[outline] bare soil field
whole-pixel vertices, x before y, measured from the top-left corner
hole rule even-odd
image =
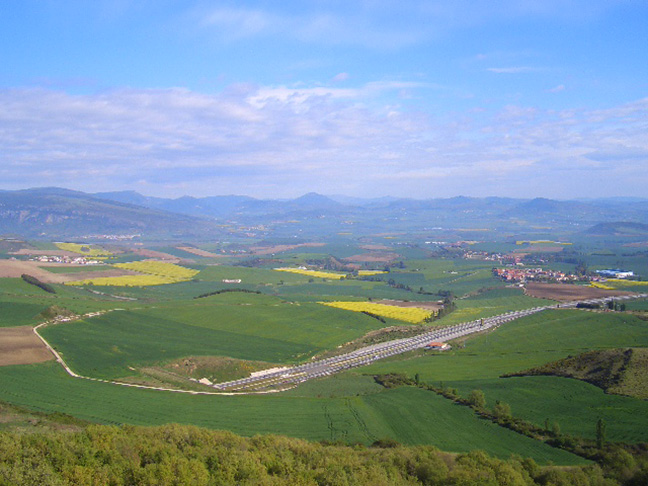
[[[301,243],[303,244],[287,245],[277,245],[266,247],[250,247],[250,251],[254,254],[259,255],[265,255],[287,251],[303,247],[320,247],[326,245],[323,243]]]
[[[360,248],[367,250],[391,250],[390,246],[375,244],[368,244],[366,245],[361,245]]]
[[[162,252],[151,250],[145,249],[137,249],[133,250],[133,253],[148,258],[160,260],[172,263],[181,263],[182,259],[174,255]]]
[[[0,366],[38,363],[50,360],[54,358],[50,352],[35,334],[31,326],[0,328]]]
[[[47,267],[71,267],[78,268],[80,265],[69,264],[47,263],[31,261],[9,260],[0,260],[0,278],[20,278],[22,274],[27,274],[37,278],[45,283],[63,283],[93,278],[122,276],[127,275],[136,275],[139,273],[128,270],[113,268],[107,270],[70,273],[51,273],[46,270]]]
[[[63,283],[69,281],[70,277],[64,274],[56,274],[48,272],[40,267],[45,265],[40,262],[13,260],[0,260],[0,278],[20,278],[22,274],[28,274],[33,276],[46,283]]]
[[[627,295],[633,294],[632,292],[602,289],[598,288],[577,285],[565,284],[528,283],[525,287],[525,294],[533,297],[559,301],[566,301],[581,300]]]
[[[399,254],[388,252],[381,253],[377,252],[371,252],[343,258],[343,260],[353,262],[380,263],[387,263],[395,260],[401,258]]]
[[[524,251],[528,253],[556,253],[564,251],[564,246],[558,245],[532,245],[527,248],[526,247]]]
[[[210,258],[219,257],[224,257],[225,255],[213,253],[208,251],[197,248],[181,246],[175,248],[198,256]]]
[[[436,302],[422,302],[404,301],[384,299],[376,302],[377,304],[381,304],[394,306],[406,308],[420,308],[435,311],[442,309],[443,305]]]

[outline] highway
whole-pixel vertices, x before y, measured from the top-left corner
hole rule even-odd
[[[536,307],[507,313],[492,317],[467,322],[428,332],[409,338],[404,338],[385,342],[361,348],[348,353],[295,366],[252,376],[247,378],[210,385],[214,388],[226,392],[256,392],[286,389],[308,380],[327,376],[344,370],[369,364],[375,361],[424,347],[431,342],[446,342],[460,337],[498,327],[505,323],[549,309],[562,308],[575,308],[580,304],[596,304],[603,305],[611,300],[618,301],[648,297],[647,293],[561,303],[556,305]]]

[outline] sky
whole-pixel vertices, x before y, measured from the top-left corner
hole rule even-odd
[[[459,196],[547,197],[557,199],[623,196],[648,197],[648,0],[290,0],[196,1],[164,0],[1,0],[0,5],[0,190],[55,186],[90,192],[132,190],[155,197],[205,196],[237,194],[263,198],[292,198],[309,192],[370,198],[388,196],[422,199]]]

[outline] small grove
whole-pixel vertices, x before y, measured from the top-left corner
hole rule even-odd
[[[577,484],[583,486],[611,486],[623,484],[597,465],[568,468],[540,467],[532,460],[512,457],[507,460],[493,458],[480,451],[456,455],[442,452],[431,446],[402,446],[390,439],[378,440],[370,447],[332,443],[314,443],[298,439],[267,435],[244,438],[228,432],[212,431],[191,426],[171,425],[152,427],[90,425],[78,431],[8,432],[0,433],[0,485],[175,485],[180,484],[203,485],[385,485],[464,485],[553,486]]]

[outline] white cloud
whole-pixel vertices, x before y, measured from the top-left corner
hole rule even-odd
[[[146,187],[148,193],[170,195],[240,193],[261,196],[296,196],[311,190],[332,193],[342,186],[356,195],[394,195],[420,197],[465,194],[541,195],[559,197],[590,194],[590,187],[611,191],[616,187],[635,195],[646,193],[648,141],[645,136],[645,121],[648,117],[648,99],[600,110],[547,111],[525,106],[507,106],[494,115],[467,112],[441,124],[426,114],[376,102],[386,90],[420,84],[377,82],[352,90],[325,88],[300,89],[234,86],[214,96],[181,89],[155,90],[120,90],[93,95],[71,95],[55,91],[17,89],[0,91],[0,160],[3,188],[57,185],[91,191]],[[568,169],[575,185],[557,184]],[[582,192],[554,194],[558,189]],[[615,186],[605,185],[605,180],[615,180]],[[358,103],[369,98],[374,103]]]
[[[500,74],[515,74],[537,72],[542,69],[528,66],[513,66],[511,67],[495,67],[487,68],[487,71]]]
[[[548,92],[553,93],[557,93],[561,92],[565,90],[565,85],[563,84],[561,84],[557,86],[548,90]]]
[[[410,0],[406,2],[395,0],[376,0],[369,2],[317,2],[307,8],[297,9],[291,4],[255,2],[246,2],[246,6],[204,6],[194,9],[190,17],[194,23],[219,38],[231,41],[252,37],[273,36],[289,37],[305,42],[327,45],[352,45],[375,49],[397,49],[427,41],[454,29],[466,29],[496,21],[514,21],[526,19],[585,22],[597,19],[624,2],[623,0],[501,0],[497,2],[486,0]]]

